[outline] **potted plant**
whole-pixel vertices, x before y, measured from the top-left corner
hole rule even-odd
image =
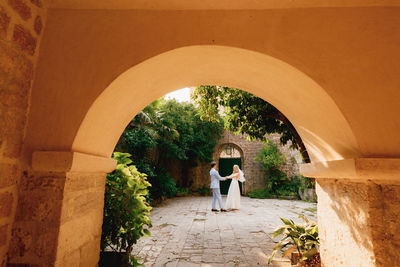
[[[270,264],[278,251],[282,251],[283,257],[290,256],[292,265],[300,264],[300,266],[306,266],[315,267],[320,266],[319,253],[318,251],[320,243],[318,232],[318,227],[316,223],[307,219],[305,216],[300,216],[304,223],[302,224],[297,224],[290,220],[282,218],[281,219],[284,225],[277,228],[273,233],[272,238],[282,235],[281,240],[273,247],[273,251],[267,263]]]
[[[99,266],[139,266],[138,262],[131,254],[133,246],[139,238],[146,235],[150,235],[149,229],[152,225],[149,216],[151,208],[146,201],[146,198],[150,184],[146,180],[146,174],[140,173],[131,163],[130,154],[126,153],[115,152],[112,157],[117,160],[118,164],[115,170],[107,175],[106,183],[104,212],[101,243],[101,256]]]

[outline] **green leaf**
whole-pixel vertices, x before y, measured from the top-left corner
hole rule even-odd
[[[268,264],[272,264],[271,263],[277,252],[277,250],[273,250],[268,260]]]

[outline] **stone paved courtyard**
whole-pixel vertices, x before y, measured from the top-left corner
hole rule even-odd
[[[183,266],[267,266],[267,260],[275,243],[270,237],[276,226],[282,224],[279,217],[289,218],[299,222],[299,214],[304,214],[312,220],[316,220],[316,204],[299,201],[268,199],[253,199],[246,197],[242,197],[242,210],[224,213],[217,213],[211,212],[211,197],[183,197],[169,200],[162,205],[153,209],[151,215],[153,226],[151,230],[152,236],[140,239],[134,249],[133,253],[144,262],[144,266],[166,266],[170,267]],[[288,259],[277,259],[273,266],[290,266]],[[225,197],[222,198],[225,204]]]

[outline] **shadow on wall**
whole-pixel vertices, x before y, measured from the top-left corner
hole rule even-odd
[[[384,186],[369,182],[338,180],[318,179],[318,184],[317,188],[318,196],[318,220],[320,224],[328,226],[320,230],[320,236],[324,241],[321,247],[321,254],[324,262],[337,263],[344,262],[350,266],[365,266],[365,260],[373,266],[400,266],[400,259],[395,245],[396,241],[395,237],[399,230],[398,221],[400,212],[393,212],[386,214],[385,209],[385,205],[394,201],[398,208],[389,210],[400,211],[400,186]],[[392,197],[385,201],[386,194]],[[335,225],[334,231],[328,225]],[[330,253],[324,253],[329,246]],[[398,242],[400,238],[396,238]]]

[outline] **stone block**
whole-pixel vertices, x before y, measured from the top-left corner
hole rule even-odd
[[[0,75],[5,79],[1,79],[3,90],[6,91],[21,92],[19,93],[27,95],[27,90],[12,90],[8,87],[12,86],[16,88],[24,87],[25,89],[27,85],[29,90],[30,82],[33,78],[33,62],[25,55],[13,49],[10,43],[0,40]]]
[[[16,164],[12,164],[0,163],[0,188],[11,186],[16,184],[18,180],[20,173],[17,165]]]
[[[4,191],[6,192],[0,192],[0,218],[8,217],[11,216],[13,207],[14,197],[12,192]]]
[[[36,232],[34,245],[32,248],[32,252],[35,256],[37,258],[41,260],[41,262],[54,262],[56,258],[58,237],[59,229],[57,226],[59,224],[49,223],[43,223],[39,225]]]
[[[40,34],[42,30],[43,25],[42,20],[40,16],[36,16],[34,23],[34,29],[37,34],[40,35]]]
[[[28,20],[30,17],[31,19],[31,11],[30,7],[26,4],[24,0],[8,0],[9,5],[20,15],[23,20]]]
[[[32,176],[26,176],[21,182],[21,190],[30,193],[28,194],[39,193],[49,194],[55,201],[55,199],[59,200],[63,198],[64,187],[65,183],[65,175],[62,174],[60,175],[55,174],[51,175],[43,175],[36,173]]]
[[[32,247],[33,238],[33,234],[36,228],[36,225],[28,221],[29,224],[20,223],[14,222],[12,231],[11,240],[8,253],[8,256],[13,259],[24,257]]]
[[[16,25],[14,26],[13,39],[14,44],[20,49],[24,51],[28,52],[29,55],[34,55],[36,47],[37,42],[36,40],[29,31],[21,25]]]
[[[56,267],[65,267],[76,266],[76,267],[80,266],[80,251],[81,250],[77,249],[66,255],[61,259],[57,260],[54,265]],[[89,266],[88,264],[87,266]],[[94,264],[93,266],[95,266]]]
[[[16,108],[14,107],[20,108],[24,110],[26,110],[28,102],[28,98],[27,95],[24,95],[16,93],[3,91],[0,91],[0,105],[3,105],[4,107],[11,108]]]
[[[30,2],[40,8],[42,7],[42,3],[41,0],[30,0]]]
[[[27,220],[40,222],[48,224],[55,224],[59,222],[61,214],[62,200],[58,199],[53,199],[51,194],[45,194],[47,193],[39,194],[30,194],[26,194],[20,195],[18,203],[18,209],[16,215],[16,220],[26,221]]]
[[[97,266],[98,260],[99,262],[100,248],[100,238],[96,238],[98,239],[94,239],[87,242],[81,247],[80,252],[80,267],[93,266]]]
[[[4,7],[0,6],[0,38],[4,38],[5,39],[7,35],[8,28],[10,23],[10,17],[5,10]]]
[[[6,245],[7,241],[8,231],[8,227],[9,225],[8,224],[0,226],[0,247]]]

